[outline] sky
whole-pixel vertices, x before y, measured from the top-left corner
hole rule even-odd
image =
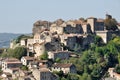
[[[5,33],[3,32],[12,33],[32,33],[33,23],[39,20],[43,20],[54,21],[58,19],[68,20],[71,19],[78,19],[81,17],[85,18],[92,17],[101,18],[105,18],[105,14],[107,13],[111,15],[119,22],[120,22],[120,0],[0,0],[0,33]]]

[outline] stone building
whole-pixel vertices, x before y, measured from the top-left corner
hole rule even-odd
[[[25,56],[24,55],[21,59],[22,64],[26,66],[31,62],[34,61],[34,57]]]
[[[76,69],[75,65],[69,63],[68,65],[68,63],[66,64],[60,63],[57,63],[53,64],[53,66],[51,68],[52,71],[63,71],[63,73],[66,73],[64,74],[69,73],[76,73]]]
[[[82,40],[83,36],[80,34],[62,34],[64,35],[60,35],[61,43],[65,44],[63,45],[69,48],[67,49],[73,50],[76,44],[82,45],[80,44],[82,44]]]
[[[2,62],[2,71],[5,72],[11,73],[11,74],[16,71],[20,69],[18,68],[22,66],[22,64],[18,59],[12,58],[8,58],[6,59]]]
[[[56,24],[52,24],[50,28],[50,32],[52,33],[63,34],[63,27],[61,26],[57,26]]]
[[[33,25],[33,30],[32,28],[33,34],[40,33],[44,31],[49,30],[51,24],[52,23],[48,21],[44,21],[38,20],[40,21],[36,21]]]
[[[37,80],[57,80],[59,79],[55,76],[53,76],[53,75],[50,71],[50,70],[46,68],[44,68],[40,69],[39,70],[37,69],[33,70],[32,75],[33,73],[34,78]]]
[[[20,40],[20,45],[23,46],[27,46],[27,39],[24,39]]]
[[[48,52],[48,58],[51,59],[56,60],[57,58],[62,59],[69,59],[70,53],[72,52],[66,51],[56,51],[54,52]]]
[[[87,24],[89,24],[93,33],[95,33],[95,31],[103,31],[104,29],[104,20],[100,19],[102,20],[98,19],[100,20],[95,19],[97,18],[91,17],[87,19]]]
[[[96,31],[96,35],[100,36],[103,40],[105,42],[103,43],[108,43],[108,41],[110,41],[114,35],[120,35],[120,31],[119,30],[117,31],[109,31],[106,30],[102,31]]]
[[[83,34],[83,30],[81,25],[76,24],[76,26],[74,27],[70,25],[66,25],[66,27],[64,27],[64,33],[69,34],[71,33],[76,34]]]
[[[41,43],[35,43],[33,44],[34,48],[34,53],[35,51],[34,57],[38,58],[38,57],[44,53],[45,49],[44,42],[43,43],[39,44]]]

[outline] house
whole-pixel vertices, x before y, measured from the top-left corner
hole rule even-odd
[[[22,64],[26,66],[31,62],[34,61],[34,57],[27,56],[23,56],[21,59]]]
[[[45,41],[46,42],[51,42],[51,39],[52,35],[50,31],[45,31],[41,33],[40,34],[40,39]]]
[[[61,26],[57,26],[56,24],[52,24],[50,27],[50,32],[52,33],[63,34],[63,27]]]
[[[38,33],[34,34],[34,43],[41,43],[45,41],[44,39],[40,39],[42,38],[40,34],[41,33]]]
[[[100,36],[103,40],[104,43],[108,43],[108,41],[110,41],[112,39],[113,35],[118,35],[119,36],[120,35],[120,31],[111,31],[106,30],[102,31],[96,31],[96,35]]]
[[[20,40],[20,45],[23,46],[27,46],[27,39],[24,39]]]
[[[37,54],[33,55],[37,58],[44,53],[45,49],[44,42],[42,43],[35,43],[33,44],[35,53]]]
[[[34,62],[30,62],[28,65],[29,70],[32,71],[35,69],[38,69],[39,67],[39,63],[36,61],[32,61]]]
[[[40,69],[42,67],[50,67],[51,66],[53,62],[49,60],[38,60],[39,65]]]
[[[41,68],[43,69],[37,69],[33,70],[32,75],[33,73],[34,78],[37,80],[57,80],[57,78],[53,77],[53,75],[50,71],[50,70],[46,68]]]
[[[28,79],[31,75],[32,77],[31,71],[26,71],[20,70],[18,71],[13,74],[12,75],[12,79],[20,78],[17,80],[26,80],[27,77]],[[35,80],[34,78],[33,80]],[[30,80],[31,80],[32,79],[30,79]]]
[[[33,47],[34,39],[27,39],[27,47],[29,51],[30,52],[34,52]]]
[[[54,60],[58,58],[61,59],[68,59],[70,55],[71,52],[69,51],[57,51],[53,52],[48,52],[48,57],[49,59],[53,59]]]
[[[62,72],[66,74],[69,73],[76,73],[76,68],[74,64],[66,63],[67,64],[63,63],[57,63],[53,64],[53,66],[51,68],[52,71],[64,71]]]
[[[18,68],[22,66],[22,64],[18,59],[12,58],[9,58],[5,59],[2,63],[2,71],[4,72],[8,72],[12,74],[13,73],[18,70],[20,69]]]
[[[116,73],[115,71],[114,73],[114,68],[109,68],[108,70],[110,77],[117,79],[115,80],[120,80],[120,74]]]
[[[73,50],[76,44],[81,44],[82,42],[82,40],[84,35],[78,34],[62,34],[64,35],[60,35],[61,43],[65,44],[63,45],[69,48],[71,50]]]
[[[12,77],[13,76],[9,73],[4,72],[0,75],[0,79],[3,80],[9,80],[7,79]]]
[[[33,61],[28,64],[28,68],[32,71],[34,69],[46,68],[51,67],[52,63],[51,61],[47,60],[35,60]]]
[[[100,19],[97,20],[97,19],[93,17],[89,17],[87,20],[87,24],[89,24],[93,33],[95,33],[95,31],[104,31],[104,20]]]

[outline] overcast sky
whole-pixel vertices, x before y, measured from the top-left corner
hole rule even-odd
[[[85,18],[93,16],[97,18],[105,18],[105,14],[107,13],[112,15],[119,23],[120,21],[120,0],[0,0],[0,33],[4,32],[13,33],[31,33],[32,31],[33,23],[38,20],[46,20],[53,21],[57,19],[61,18],[64,20],[75,19],[79,19],[77,18],[83,17]]]

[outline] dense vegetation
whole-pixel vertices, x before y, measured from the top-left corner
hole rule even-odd
[[[113,30],[114,31],[118,29],[117,25],[117,21],[113,18],[112,17],[111,15],[107,15],[107,17],[104,22],[106,27],[106,30]]]
[[[26,48],[21,46],[22,47],[17,47],[14,49],[8,49],[1,54],[0,53],[0,57],[4,58],[9,57],[13,57],[19,59],[23,56],[27,55],[27,49]]]
[[[95,42],[91,44],[90,44],[88,49],[83,51],[79,53],[76,53],[80,55],[80,57],[78,58],[71,58],[68,60],[64,60],[60,62],[63,63],[72,63],[76,65],[77,69],[77,74],[73,74],[63,75],[64,76],[60,77],[60,80],[68,80],[69,77],[69,80],[98,80],[102,77],[103,77],[105,73],[109,67],[115,67],[116,66],[116,70],[117,73],[120,73],[120,65],[116,65],[116,64],[120,64],[120,37],[116,37],[110,41],[109,40],[108,44],[103,44],[103,43],[100,37],[96,36],[95,38]]]

